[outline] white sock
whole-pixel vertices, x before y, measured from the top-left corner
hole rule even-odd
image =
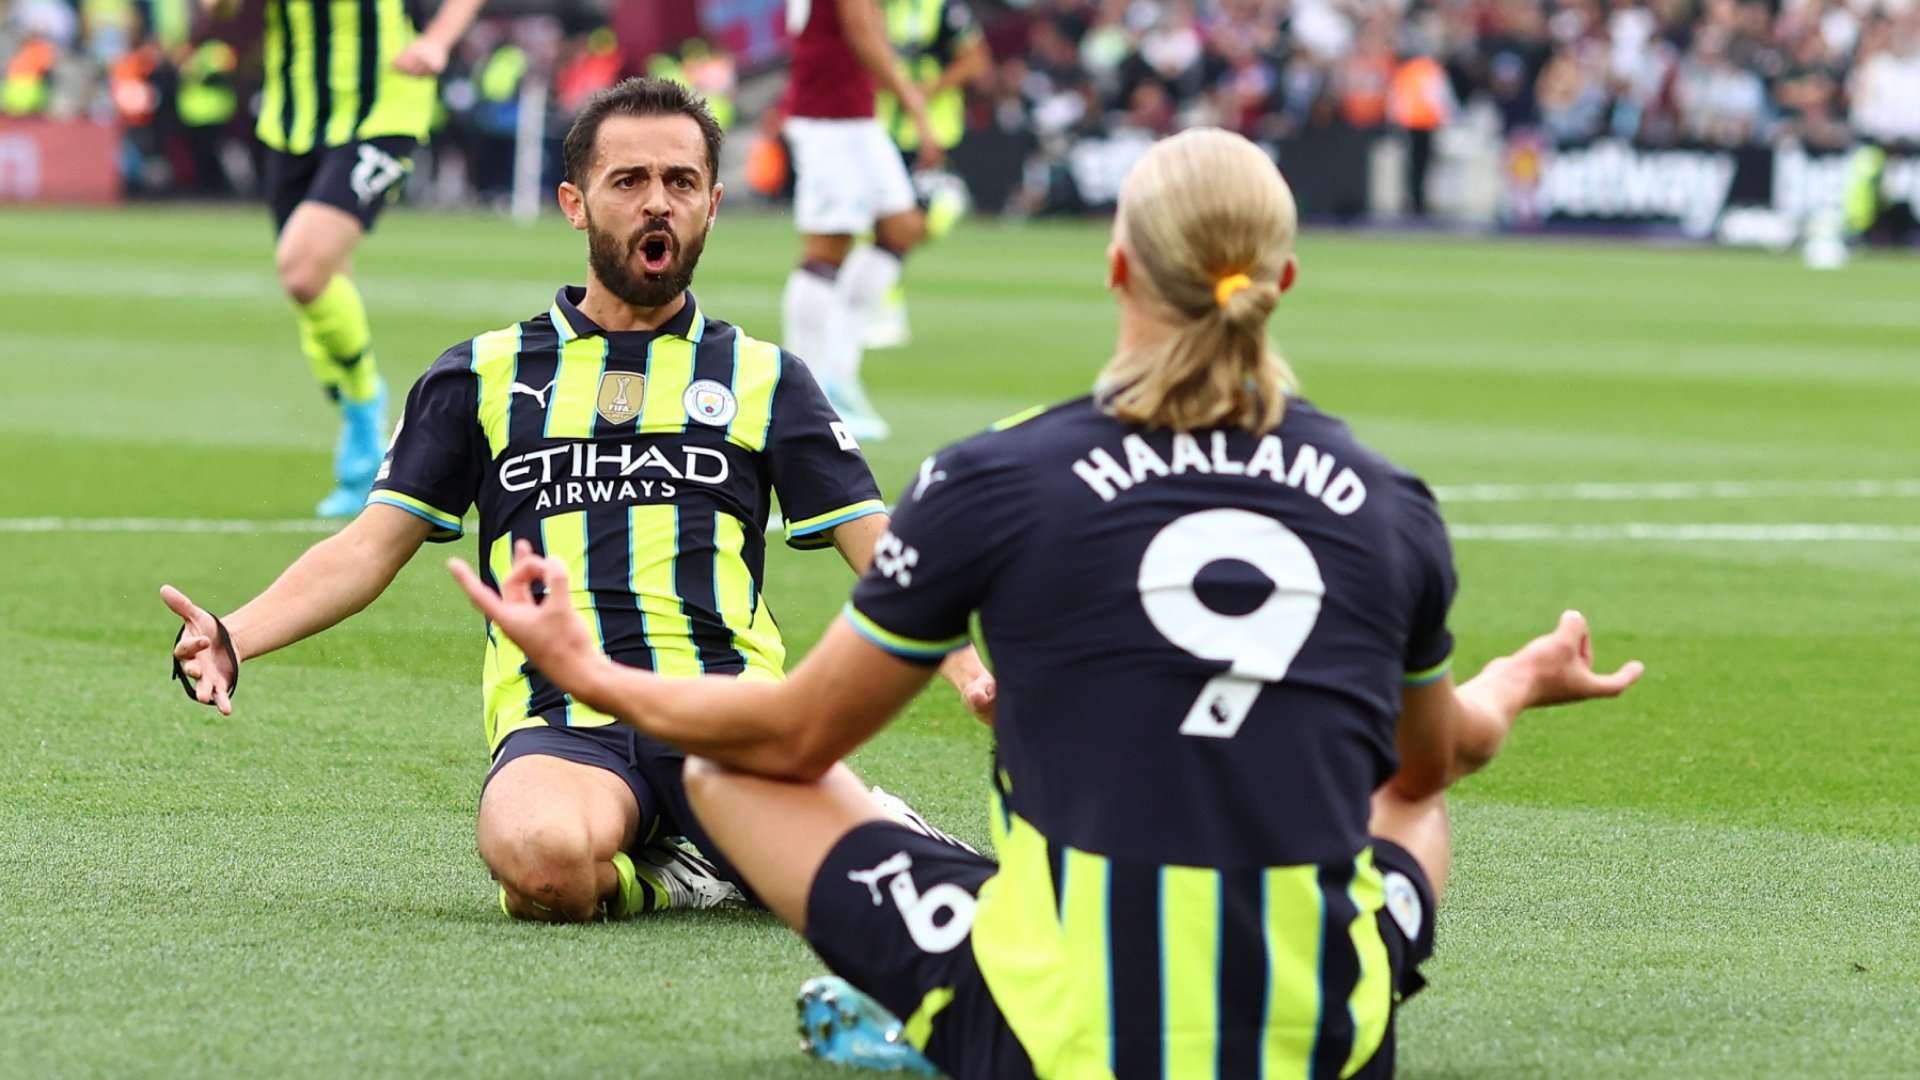
[[[848,332],[845,362],[849,377],[857,382],[864,351],[862,344],[869,317],[881,310],[888,294],[901,277],[901,260],[896,254],[874,245],[862,245],[854,250],[843,264],[836,282],[836,291],[840,298]]]
[[[882,309],[889,294],[899,282],[902,274],[902,260],[891,251],[872,245],[863,245],[852,251],[841,270],[837,285],[858,311],[864,314]]]
[[[830,344],[830,323],[833,312],[840,302],[835,281],[804,267],[797,267],[790,272],[783,294],[783,346],[806,363],[822,381],[830,381],[838,375],[827,367],[834,362]]]
[[[849,302],[841,290],[833,288],[821,303],[824,329],[817,357],[809,362],[822,385],[854,383],[858,381],[864,318]]]

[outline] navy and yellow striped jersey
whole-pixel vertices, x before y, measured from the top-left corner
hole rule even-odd
[[[777,493],[793,547],[826,547],[834,526],[884,509],[864,458],[802,362],[781,349],[703,315],[690,292],[680,312],[656,332],[606,332],[577,310],[582,290],[563,288],[547,314],[473,338],[443,354],[413,387],[370,501],[400,507],[434,524],[433,540],[457,539],[468,507],[478,505],[481,574],[490,584],[507,575],[516,539],[567,564],[573,596],[609,657],[675,677],[721,672],[774,680],[784,675],[784,646],[762,590],[770,498]],[[513,730],[543,724],[599,726],[613,719],[573,702],[533,669],[512,641],[488,625],[483,707],[491,749]]]
[[[971,942],[980,973],[1041,1076],[1346,1076],[1363,1067],[1383,1043],[1395,990],[1379,923],[1384,888],[1367,833],[1370,794],[1397,768],[1394,738],[1403,687],[1437,679],[1448,669],[1453,568],[1445,530],[1428,489],[1356,441],[1344,424],[1295,399],[1277,430],[1148,431],[1114,420],[1086,397],[955,445],[927,460],[902,496],[845,616],[872,641],[899,656],[931,663],[966,641],[973,618],[999,678],[994,827],[1001,869],[982,889]]]
[[[425,139],[434,108],[436,79],[402,74],[392,67],[393,60],[420,32],[411,0],[266,0],[262,92],[255,134],[268,148],[297,155],[386,135]]]

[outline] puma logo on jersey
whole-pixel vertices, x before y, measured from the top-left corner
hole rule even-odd
[[[537,390],[523,383],[515,382],[510,386],[510,394],[522,394],[532,397],[539,402],[543,409],[548,406],[547,397],[554,385],[554,380]]]
[[[879,887],[880,882],[894,875],[904,873],[910,870],[913,864],[909,854],[903,851],[897,853],[870,869],[848,872],[847,877],[850,881],[857,882],[866,886],[870,892],[874,906],[882,906],[883,896]]]
[[[948,478],[948,473],[943,469],[936,469],[936,460],[933,456],[922,461],[913,495],[914,501],[920,501],[932,485]]]

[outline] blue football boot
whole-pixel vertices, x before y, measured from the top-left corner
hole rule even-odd
[[[884,1007],[840,977],[826,976],[812,978],[802,987],[797,1004],[803,1051],[825,1062],[882,1072],[900,1072],[937,1078],[943,1074],[904,1037],[901,1022]]]
[[[334,468],[336,487],[316,506],[316,515],[325,518],[345,518],[357,515],[365,505],[373,482],[385,454],[385,441],[388,388],[383,378],[373,399],[357,403],[341,399],[342,427],[335,449]]]

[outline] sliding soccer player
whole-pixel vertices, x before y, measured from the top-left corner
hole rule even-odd
[[[722,133],[702,101],[676,82],[632,79],[592,98],[567,134],[560,208],[588,238],[588,286],[561,289],[549,311],[449,349],[416,384],[368,506],[345,530],[313,547],[264,592],[220,622],[170,587],[163,595],[187,625],[175,652],[199,699],[228,711],[238,663],[322,631],[370,604],[425,541],[459,539],[468,509],[478,507],[481,562],[504,577],[517,540],[569,565],[579,586],[554,600],[587,614],[608,657],[667,676],[726,674],[754,682],[783,679],[785,649],[762,586],[770,495],[778,495],[792,546],[835,547],[857,572],[866,569],[888,518],[862,454],[799,359],[705,314],[688,288],[724,192],[715,179]],[[681,786],[682,753],[636,733],[558,690],[507,638],[487,628],[483,711],[492,762],[479,808],[478,843],[511,915],[551,921],[634,915],[672,906],[710,907],[736,895],[732,877],[669,841],[679,835],[710,851]],[[970,653],[946,669],[977,706],[990,698],[991,680]]]
[[[1496,755],[1521,709],[1623,693],[1643,668],[1597,674],[1585,619],[1567,611],[1555,629],[1455,686],[1449,613],[1456,581],[1447,535],[1431,492],[1294,393],[1291,372],[1266,343],[1267,320],[1296,273],[1294,199],[1269,157],[1240,135],[1198,128],[1156,144],[1125,181],[1106,266],[1118,302],[1117,349],[1092,393],[940,451],[921,469],[843,615],[785,683],[669,682],[604,662],[576,613],[533,592],[567,588],[568,567],[523,551],[496,595],[461,563],[453,569],[474,604],[580,698],[689,753],[687,789],[712,839],[774,912],[803,935],[840,978],[804,987],[802,1037],[823,1058],[978,1080],[1392,1076],[1397,1010],[1420,986],[1452,857],[1445,789]],[[1002,678],[990,811],[998,863],[892,824],[840,760],[880,730],[978,626]]]

